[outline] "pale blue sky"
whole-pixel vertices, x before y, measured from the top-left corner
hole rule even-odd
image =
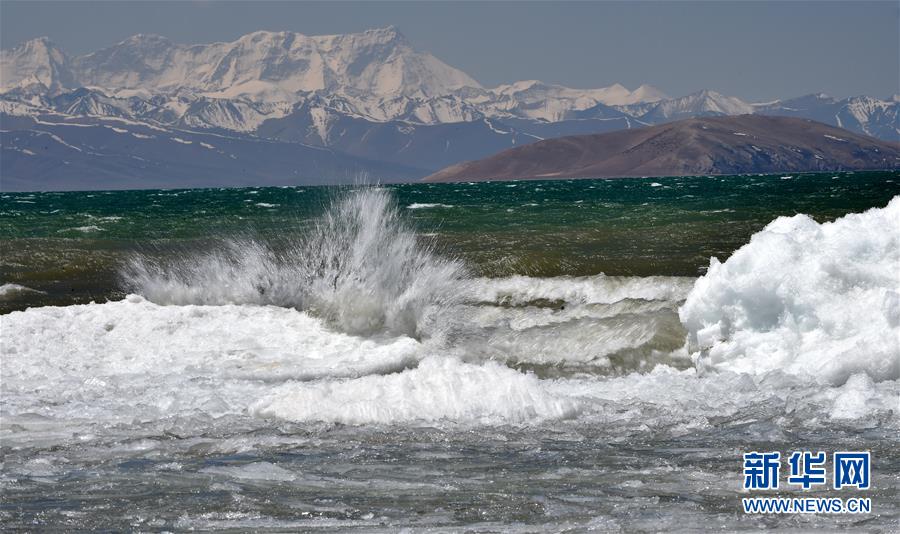
[[[597,87],[619,82],[632,89],[647,82],[675,96],[706,88],[757,101],[824,91],[835,96],[863,94],[885,97],[900,91],[900,2],[823,2],[819,1],[757,2],[492,2],[396,3],[380,2],[133,2],[16,2],[4,0],[0,3],[0,43],[5,49],[29,38],[45,35],[75,56],[107,46],[136,33],[158,33],[183,44],[230,40],[254,30],[288,30],[311,34],[345,33],[394,24],[414,45],[463,70],[487,86],[531,78],[576,87]]]

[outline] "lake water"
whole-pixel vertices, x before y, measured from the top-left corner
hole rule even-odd
[[[1,520],[7,529],[181,530],[185,529],[390,531],[405,527],[440,530],[636,531],[776,528],[890,531],[900,518],[898,383],[900,319],[900,199],[900,173],[827,174],[410,185],[346,188],[271,188],[63,193],[2,193],[0,205],[0,325],[2,329]],[[741,512],[743,452],[871,450],[873,462],[872,514],[749,516]],[[783,486],[782,496],[856,496],[827,489],[793,490]]]

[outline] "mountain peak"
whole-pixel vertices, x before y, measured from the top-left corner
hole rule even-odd
[[[168,49],[175,46],[168,38],[157,34],[143,33],[139,33],[131,36],[104,50],[129,49]]]
[[[47,36],[39,36],[22,42],[19,46],[32,46],[36,45],[49,46],[55,46],[52,40]]]
[[[69,67],[69,58],[48,37],[42,36],[24,42],[12,49],[0,51],[0,80],[4,89],[37,84],[41,84],[54,93],[74,84],[74,80]]]
[[[403,95],[412,97],[446,95],[461,87],[481,87],[472,78],[427,53],[416,51],[393,25],[351,34],[309,36],[291,31],[258,31],[246,34],[234,41],[194,45],[175,45],[164,37],[152,34],[138,34],[110,47],[76,59],[74,63],[81,84],[114,90],[137,89],[159,92],[185,90],[216,98],[248,98],[255,101],[295,102],[299,94],[320,91],[374,98]]]
[[[703,89],[689,96],[694,96],[698,98],[702,98],[717,99],[725,96],[715,90],[709,89]]]
[[[64,55],[59,47],[47,36],[41,36],[21,42],[7,53],[18,53],[33,54],[37,53],[44,54],[48,54],[55,53],[60,55]]]
[[[373,34],[387,37],[392,38],[402,38],[403,36],[399,29],[394,25],[390,25],[380,28],[375,28],[369,29],[364,32],[366,34]]]
[[[670,121],[695,116],[728,115],[741,115],[755,112],[753,106],[736,97],[730,97],[709,89],[705,89],[683,97],[661,101],[641,119],[655,122]]]
[[[232,43],[251,44],[265,42],[271,42],[276,40],[285,41],[289,38],[293,39],[298,38],[309,38],[303,34],[284,31],[258,30],[241,36]]]
[[[158,34],[148,33],[139,33],[131,36],[123,41],[121,43],[128,43],[151,42],[158,42],[160,41],[169,42],[169,39],[163,36]]]
[[[661,90],[649,84],[642,84],[632,92],[632,99],[636,102],[654,102],[669,99],[669,96]]]
[[[395,25],[390,25],[385,27],[368,29],[360,33],[355,33],[338,36],[352,41],[376,43],[382,45],[393,45],[407,47],[411,47],[411,45],[405,36],[404,36]]]

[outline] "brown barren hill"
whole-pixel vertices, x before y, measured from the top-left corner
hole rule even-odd
[[[753,115],[695,118],[660,125],[601,134],[573,136],[545,140],[501,152],[485,159],[453,165],[425,178],[429,182],[611,177],[667,176],[889,169],[900,169],[900,143],[884,141],[806,119]]]

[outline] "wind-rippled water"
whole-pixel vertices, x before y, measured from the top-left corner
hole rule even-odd
[[[900,173],[839,174],[416,185],[347,189],[305,188],[2,194],[0,205],[2,340],[2,522],[10,528],[141,530],[394,530],[404,527],[444,530],[642,531],[776,528],[889,531],[900,517],[898,382],[900,319],[900,207]],[[741,453],[753,450],[871,450],[873,457],[873,515],[745,516],[741,511]],[[802,496],[845,496],[828,490],[814,490]]]
[[[842,173],[797,175],[652,178],[647,179],[397,185],[388,187],[421,236],[433,239],[440,253],[464,260],[476,273],[494,277],[518,274],[546,277],[564,275],[657,275],[696,276],[702,273],[712,255],[724,259],[776,216],[806,213],[822,221],[883,204],[900,192],[900,177],[895,173]],[[248,238],[269,242],[303,233],[341,192],[340,188],[302,187],[154,191],[2,193],[0,206],[0,283],[15,283],[47,293],[23,295],[18,302],[0,302],[0,312],[35,303],[83,303],[123,297],[117,274],[119,267],[134,251],[178,255],[221,239]]]

